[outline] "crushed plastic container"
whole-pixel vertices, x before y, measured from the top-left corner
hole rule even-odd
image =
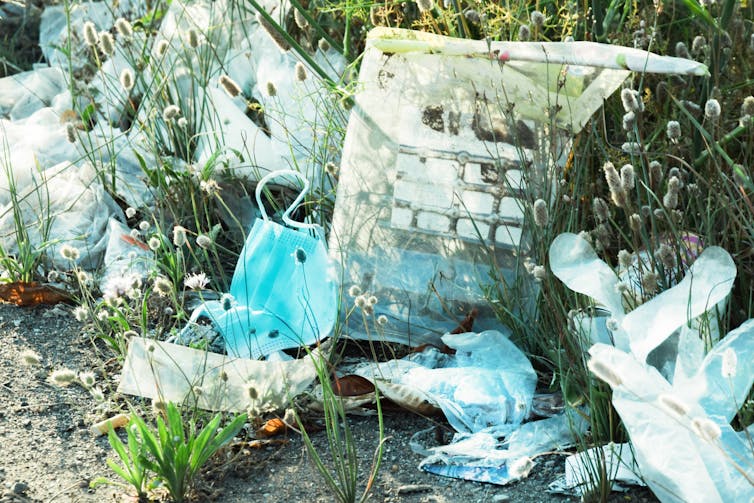
[[[432,341],[453,328],[473,309],[478,309],[474,330],[494,329],[498,324],[485,299],[484,287],[499,280],[490,276],[491,264],[499,269],[509,291],[506,308],[523,316],[531,312],[537,288],[520,270],[529,245],[524,226],[528,204],[523,194],[546,198],[545,186],[566,162],[571,135],[579,131],[608,96],[618,88],[631,71],[705,74],[707,68],[697,62],[653,55],[636,49],[582,42],[564,43],[523,43],[462,40],[405,30],[378,28],[369,33],[359,76],[359,86],[346,135],[330,241],[331,254],[341,264],[344,292],[354,285],[376,296],[375,316],[384,315],[389,319],[379,335],[384,339],[415,345]],[[370,338],[360,316],[349,316],[346,332],[351,337]],[[349,313],[351,299],[346,298],[342,312]]]

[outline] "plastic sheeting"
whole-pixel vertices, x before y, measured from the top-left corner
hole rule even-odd
[[[163,14],[157,37],[146,39],[143,31],[135,30],[129,42],[115,32],[115,53],[110,56],[99,52],[99,64],[90,79],[70,83],[67,75],[70,68],[86,76],[91,68],[93,50],[84,42],[83,25],[90,20],[97,30],[113,32],[114,20],[121,16],[135,23],[147,12],[147,4],[139,0],[123,0],[119,2],[90,2],[44,8],[40,28],[40,46],[50,66],[0,80],[0,164],[12,167],[16,188],[25,193],[36,190],[35,185],[53,176],[46,171],[64,162],[85,173],[85,164],[92,164],[115,185],[106,187],[133,208],[145,208],[155,203],[142,166],[168,165],[179,174],[189,167],[185,161],[169,155],[172,148],[154,144],[155,135],[166,137],[166,126],[161,115],[166,99],[178,105],[184,118],[191,119],[192,135],[198,142],[195,158],[196,167],[209,168],[208,162],[231,169],[236,176],[258,181],[265,172],[292,166],[313,180],[320,178],[320,168],[328,161],[337,161],[337,150],[320,148],[320,144],[340,145],[340,130],[346,114],[313,71],[303,83],[294,79],[297,58],[293,51],[282,53],[255,20],[253,9],[230,1],[173,1]],[[69,222],[68,226],[82,231],[85,238],[74,243],[84,256],[80,264],[93,268],[102,262],[108,218],[123,216],[101,187],[100,180],[93,179],[91,189],[98,197],[72,197],[65,203],[94,216],[87,229],[84,222]],[[318,51],[314,56],[336,82],[346,65],[337,51]],[[70,109],[80,112],[91,104],[91,130],[75,129],[76,143],[67,142],[66,121],[77,120]],[[249,102],[229,99],[218,85],[218,77],[226,72],[240,83]],[[266,130],[243,114],[253,100],[263,105]],[[290,8],[285,1],[267,0],[261,5],[275,16],[284,16]],[[118,81],[122,70],[132,68],[136,84],[129,97]],[[239,206],[248,219],[250,203],[235,199],[227,192],[229,207]],[[186,39],[190,29],[200,34],[200,46],[192,49]],[[154,42],[168,40],[168,49],[162,56],[154,55]],[[8,184],[0,181],[0,204],[8,205]],[[74,105],[69,88],[73,85],[80,90],[81,102]],[[69,241],[70,235],[52,233],[45,239]],[[47,244],[32,233],[32,246],[39,249]],[[125,110],[128,103],[138,106],[135,119]],[[138,59],[147,63],[136,72],[130,63]],[[1,237],[4,248],[13,250],[13,242]],[[268,81],[277,89],[274,97],[267,92]],[[50,191],[50,199],[59,198],[55,191]],[[11,227],[2,227],[6,236]],[[84,211],[83,204],[93,204]]]
[[[130,341],[118,392],[150,398],[156,400],[189,403],[205,409],[244,412],[252,408],[258,413],[281,409],[290,405],[290,401],[308,387],[316,377],[315,362],[311,359],[321,357],[317,349],[303,359],[284,362],[259,361],[235,358],[134,336]]]

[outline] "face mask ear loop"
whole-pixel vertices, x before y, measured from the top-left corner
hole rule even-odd
[[[282,217],[283,222],[287,225],[294,228],[312,230],[316,232],[321,228],[318,224],[309,224],[295,221],[290,218],[290,214],[295,211],[302,201],[309,190],[310,184],[307,178],[297,171],[289,170],[278,170],[267,174],[258,182],[255,192],[256,199],[259,209],[264,220],[269,220],[269,219],[261,199],[262,191],[265,185],[272,179],[282,176],[291,176],[300,180],[303,186],[299,194],[290,206],[287,208]]]

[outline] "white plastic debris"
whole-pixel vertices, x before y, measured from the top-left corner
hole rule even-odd
[[[319,348],[303,359],[284,362],[260,361],[235,358],[168,343],[155,341],[135,336],[130,342],[118,392],[145,397],[166,402],[189,403],[205,409],[244,412],[251,408],[258,412],[274,411],[289,406],[292,399],[306,389],[316,377],[315,362],[311,359],[321,357]]]
[[[645,485],[642,480],[629,443],[619,444],[610,443],[606,445],[589,449],[567,457],[565,463],[565,476],[551,483],[548,491],[550,492],[581,496],[593,490],[595,486],[608,480],[612,482],[612,490],[617,491],[625,490],[624,485]]]
[[[616,348],[631,352],[641,361],[645,361],[651,352],[662,344],[676,331],[724,301],[731,289],[736,276],[735,264],[729,254],[719,247],[707,247],[691,266],[681,282],[626,314],[618,288],[619,277],[606,263],[599,259],[589,243],[576,234],[565,233],[558,236],[551,244],[549,254],[550,266],[554,274],[572,290],[590,296],[607,310],[615,323],[611,335]],[[689,369],[695,366],[686,360],[690,346],[702,344],[699,335],[695,338],[685,335],[686,345],[675,344],[670,348],[665,348],[657,365],[671,380],[676,365],[680,360],[681,368]],[[682,330],[693,330],[692,326]]]
[[[77,262],[82,268],[93,269],[97,267],[104,253],[107,241],[107,221],[112,216],[124,218],[119,207],[100,185],[95,183],[96,174],[89,164],[78,167],[66,163],[61,163],[47,170],[29,174],[23,185],[16,179],[16,188],[18,204],[15,208],[7,188],[5,176],[11,172],[13,177],[17,171],[6,170],[0,176],[0,183],[5,186],[0,191],[2,202],[0,209],[0,241],[6,253],[15,254],[18,249],[18,225],[20,221],[25,228],[26,246],[31,246],[39,252],[45,251],[50,264],[63,270],[70,269],[72,264],[59,253],[60,246],[69,245],[78,249],[81,255]]]
[[[613,403],[630,436],[642,478],[662,502],[715,503],[751,500],[754,496],[754,451],[747,432],[735,432],[729,424],[750,391],[754,378],[749,362],[754,361],[754,320],[750,320],[720,341],[705,358],[698,370],[690,379],[668,383],[654,368],[640,362],[634,356],[607,345],[596,344],[590,351],[592,358],[603,363],[619,378],[619,384],[613,387]],[[723,361],[730,350],[738,362],[725,373]]]
[[[613,388],[613,403],[631,439],[635,457],[643,479],[662,502],[714,502],[747,501],[754,497],[754,451],[746,432],[736,433],[729,424],[745,400],[754,381],[754,374],[746,364],[754,360],[754,320],[750,320],[717,342],[706,356],[703,342],[691,321],[712,309],[730,293],[736,274],[735,265],[726,250],[715,247],[706,248],[689,269],[681,282],[625,315],[612,296],[617,279],[583,239],[567,233],[556,238],[550,249],[550,262],[553,272],[573,290],[590,295],[606,307],[610,305],[617,329],[612,332],[616,344],[596,343],[589,351],[592,358],[590,368]],[[662,344],[680,327],[677,342],[662,348]],[[660,361],[653,360],[650,353],[655,347],[663,349]]]
[[[51,105],[57,96],[67,89],[66,81],[63,71],[58,68],[46,68],[22,73],[0,79],[0,117],[6,117],[12,121],[23,119],[40,109]]]
[[[453,355],[446,355],[431,347],[402,359],[379,363],[368,362],[354,369],[353,373],[374,382],[382,394],[413,410],[421,410],[427,403],[439,407],[457,432],[450,444],[432,448],[423,447],[418,436],[412,440],[412,449],[426,457],[419,465],[423,470],[440,475],[503,485],[527,476],[537,454],[571,445],[573,431],[584,431],[586,425],[583,420],[570,418],[563,414],[522,424],[530,415],[537,378],[528,358],[500,331],[486,331],[479,333],[447,334],[441,340],[457,352]]]
[[[537,288],[530,276],[521,273],[529,242],[524,232],[527,202],[521,196],[524,187],[529,194],[544,193],[546,184],[566,162],[571,138],[633,70],[704,74],[705,67],[696,62],[663,57],[628,48],[586,43],[517,43],[461,40],[405,30],[378,28],[369,33],[359,76],[359,90],[346,134],[330,242],[331,255],[342,265],[344,290],[356,285],[380,299],[374,311],[390,320],[380,332],[380,338],[413,345],[436,341],[440,335],[455,328],[474,308],[478,310],[474,330],[493,329],[498,320],[488,305],[485,285],[499,289],[506,309],[524,319],[532,310]],[[347,319],[347,336],[358,338],[370,337],[357,315]],[[503,277],[490,277],[493,262]]]

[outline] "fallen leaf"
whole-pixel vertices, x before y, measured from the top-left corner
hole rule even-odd
[[[0,284],[0,302],[11,303],[20,306],[33,306],[41,304],[56,304],[62,302],[71,302],[72,298],[67,292],[49,285],[41,284],[37,282],[13,282]]]
[[[333,374],[333,389],[336,395],[343,397],[359,396],[374,392],[374,385],[368,380],[360,376],[351,374],[339,378]]]
[[[263,426],[255,431],[258,437],[262,437],[266,438],[282,434],[287,431],[287,426],[283,420],[279,418],[274,418],[265,422]]]

